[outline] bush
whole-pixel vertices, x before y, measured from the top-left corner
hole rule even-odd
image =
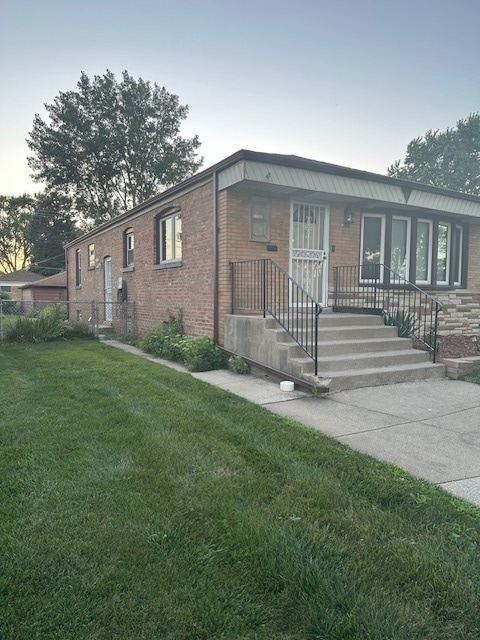
[[[55,304],[44,309],[33,317],[24,316],[20,316],[11,324],[8,327],[5,334],[5,340],[11,342],[42,342],[59,339],[66,335],[68,324],[66,318],[66,308],[60,304]]]
[[[245,374],[249,373],[249,366],[241,356],[233,355],[228,360],[228,368],[238,374]]]
[[[164,322],[162,326],[152,330],[145,335],[141,341],[140,348],[145,352],[163,358],[174,361],[182,361],[183,357],[181,344],[184,338],[183,317],[182,311],[176,316],[170,312],[168,320]]]
[[[17,313],[17,303],[14,301],[12,301],[10,296],[7,292],[0,290],[0,299],[2,300],[2,304],[1,308],[2,310],[2,314],[8,314],[8,315]]]
[[[415,314],[411,312],[397,309],[394,313],[384,312],[384,324],[390,326],[396,326],[398,329],[398,337],[411,337],[414,335],[417,322]]]
[[[92,331],[90,330],[89,326],[84,323],[80,322],[70,322],[67,326],[65,337],[68,339],[96,339],[96,337]]]
[[[224,368],[227,364],[227,357],[214,343],[213,339],[209,336],[202,336],[200,337],[191,337],[187,338],[182,341],[182,348],[183,360],[186,366],[189,371],[207,371]]]

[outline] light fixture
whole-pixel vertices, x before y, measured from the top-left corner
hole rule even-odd
[[[344,210],[344,217],[343,226],[348,228],[349,227],[355,222],[355,211],[353,206],[351,205],[347,205]]]

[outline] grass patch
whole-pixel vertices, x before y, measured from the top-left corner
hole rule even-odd
[[[478,604],[480,597],[480,512],[476,508],[410,476],[398,468],[357,453],[324,436],[181,373],[102,344],[80,341],[29,345],[0,345],[0,637],[5,640],[56,639],[196,640],[201,639],[478,640]]]

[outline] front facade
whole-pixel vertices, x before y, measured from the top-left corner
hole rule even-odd
[[[211,334],[219,344],[223,344],[225,317],[232,312],[231,262],[271,259],[326,308],[335,303],[335,268],[357,266],[354,286],[367,289],[374,277],[392,289],[403,278],[440,300],[443,307],[439,319],[441,334],[480,334],[480,198],[296,157],[241,151],[67,245],[68,300],[76,302],[99,302],[105,323],[116,322],[110,310],[113,302],[127,300],[135,303],[136,333],[140,334],[160,324],[171,313],[183,312],[186,332],[192,335]]]

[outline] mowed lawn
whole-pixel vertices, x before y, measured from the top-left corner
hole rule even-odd
[[[74,640],[320,639],[325,640],[456,640],[480,638],[480,511],[390,465],[362,456],[324,436],[181,373],[94,341],[76,341],[34,345],[0,345],[0,639],[5,640],[55,639]]]

